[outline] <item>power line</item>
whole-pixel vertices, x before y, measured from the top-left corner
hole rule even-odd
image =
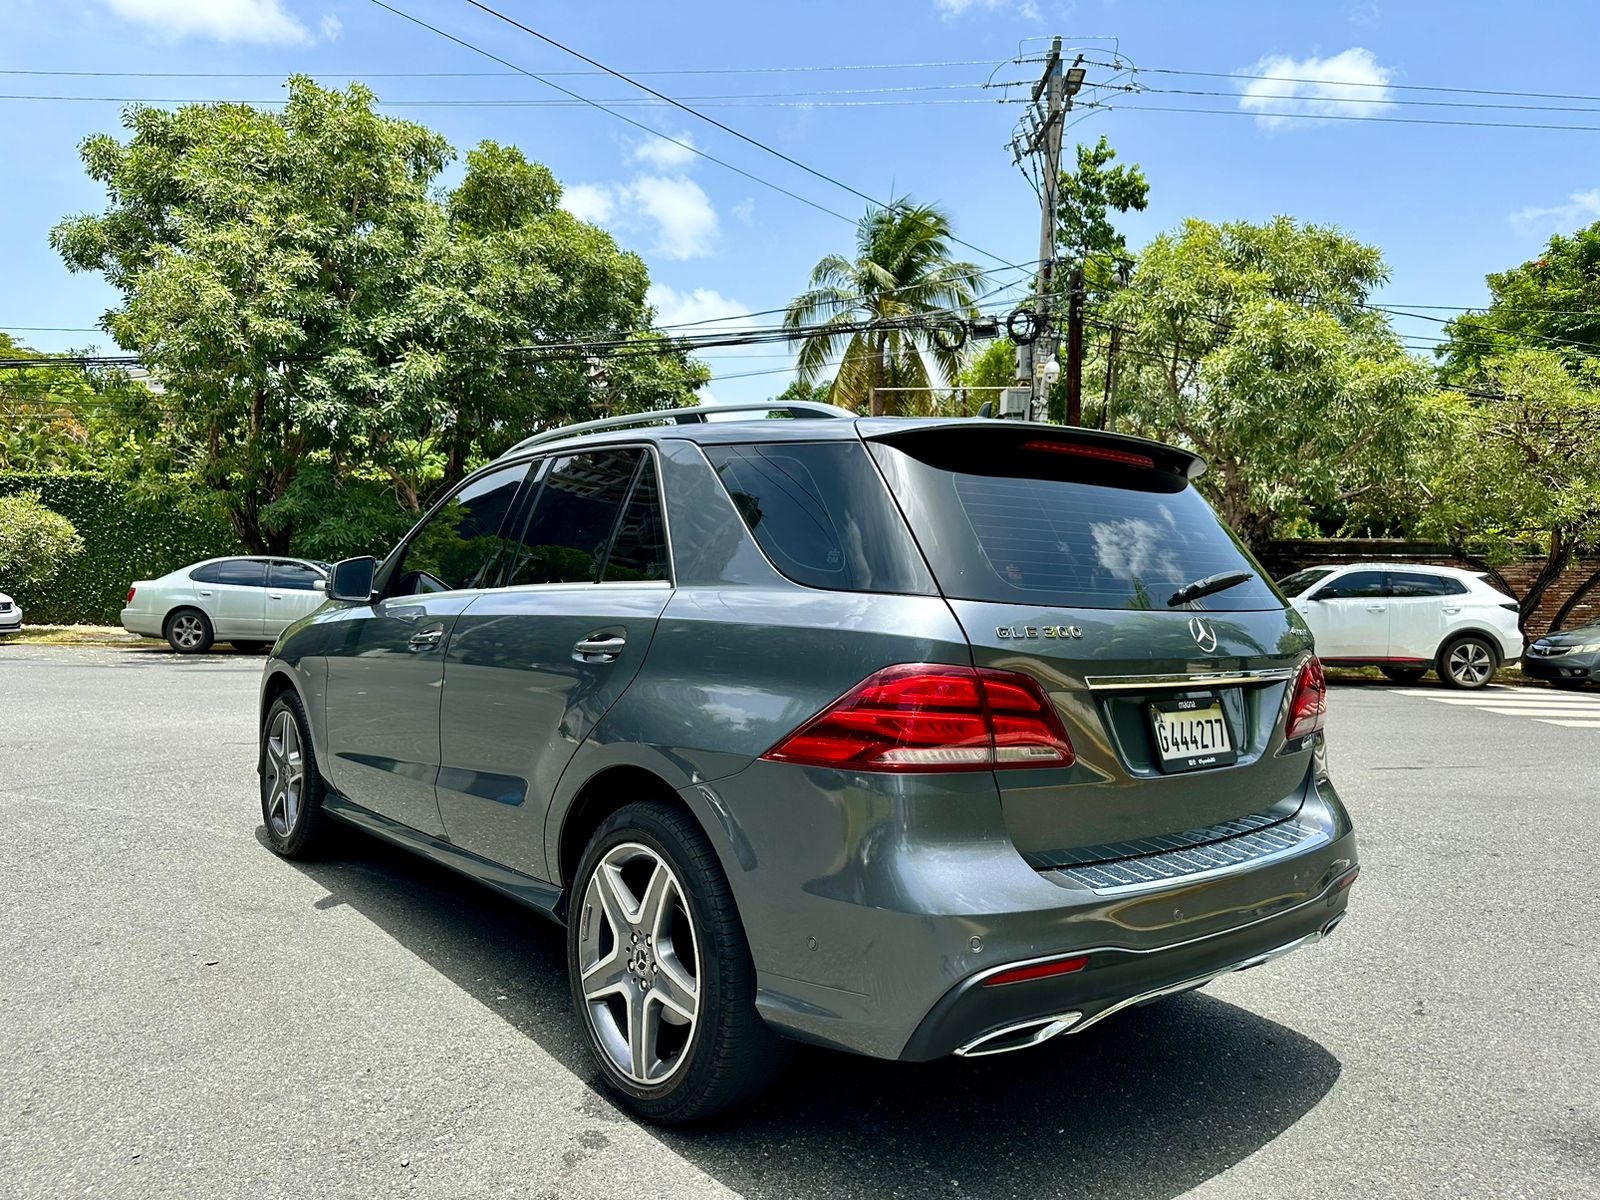
[[[1199,89],[1140,87],[1133,89],[1140,94],[1162,94],[1256,100],[1307,100],[1345,105],[1367,105],[1486,109],[1510,111],[1600,113],[1600,108],[1589,105],[1510,104],[1492,101],[1398,99],[1376,96],[1341,97],[1331,96],[1307,96],[1296,93],[1246,93]]]
[[[1137,74],[1158,74],[1196,77],[1311,84],[1326,86],[1432,92],[1471,95],[1489,95],[1515,98],[1579,100],[1600,103],[1600,96],[1563,93],[1551,93],[1435,85],[1403,84],[1373,81],[1353,81],[1233,72],[1217,72],[1151,67],[1135,67],[1129,62],[1095,62],[1088,65],[1124,70],[1131,69]]]
[[[1127,104],[1092,101],[1082,106],[1101,108],[1110,111],[1135,112],[1135,111],[1315,120],[1487,128],[1600,132],[1600,125],[1582,125],[1555,123],[1499,122],[1428,118],[1395,117],[1372,115],[1296,112],[1147,105],[1140,103]]]
[[[655,69],[630,69],[629,74],[637,76],[689,76],[751,74],[820,73],[861,71],[932,69],[953,67],[998,66],[1020,61],[1016,59],[980,59],[935,61],[908,63],[843,64]],[[0,68],[0,75],[99,78],[222,79],[245,78],[284,78],[283,72],[184,72],[98,71]],[[358,79],[369,78],[494,78],[521,76],[522,72],[368,72],[319,71],[305,73],[326,78]],[[610,75],[608,70],[545,71],[550,77],[592,77]]]
[[[887,204],[827,173],[811,166],[656,89],[550,37],[478,0],[465,0],[473,7],[672,106],[727,133],[732,136],[817,178],[830,183],[878,208],[893,209],[895,204]],[[370,0],[376,5],[489,57],[495,56],[393,7],[384,0]],[[1004,258],[965,240],[951,236],[951,241],[997,262],[1008,262]],[[639,124],[601,105],[596,106],[632,124]],[[685,142],[676,143],[701,154],[705,153]],[[497,59],[504,65],[520,70],[516,65]],[[550,86],[567,91],[559,85],[540,80]],[[658,131],[650,130],[656,136],[663,136]],[[532,78],[541,78],[528,71]],[[579,99],[586,98],[568,92]]]

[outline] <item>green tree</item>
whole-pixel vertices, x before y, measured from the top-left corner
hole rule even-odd
[[[830,395],[832,403],[860,410],[869,405],[873,416],[901,409],[900,393],[879,391],[884,388],[928,388],[957,376],[961,356],[935,328],[956,316],[975,316],[973,285],[980,272],[972,263],[952,260],[950,218],[937,207],[901,200],[887,208],[871,208],[858,224],[855,259],[832,254],[819,261],[811,274],[810,287],[790,304],[783,323],[792,333],[791,344],[799,345],[798,380],[814,384],[839,359]]]
[[[1210,468],[1202,482],[1224,517],[1247,541],[1258,542],[1312,507],[1343,504],[1412,477],[1418,425],[1430,380],[1424,366],[1408,355],[1382,315],[1364,306],[1366,294],[1386,276],[1381,254],[1331,227],[1306,226],[1282,216],[1264,224],[1188,221],[1174,233],[1161,235],[1143,251],[1130,285],[1106,306],[1111,320],[1123,328],[1117,399],[1119,418],[1129,430],[1188,445],[1207,458]]]
[[[799,402],[820,403],[828,403],[833,381],[831,379],[810,383],[795,378],[782,392],[772,398],[773,404],[783,404]]]
[[[1114,287],[1119,267],[1129,259],[1125,237],[1112,223],[1111,215],[1147,209],[1149,186],[1138,164],[1109,165],[1118,157],[1103,134],[1094,146],[1076,145],[1077,168],[1061,171],[1056,208],[1058,254],[1063,258],[1084,263],[1087,293],[1092,297],[1103,295]],[[1057,277],[1057,289],[1066,287],[1066,279]]]
[[[1513,269],[1485,277],[1493,299],[1485,312],[1464,314],[1445,324],[1447,339],[1436,351],[1442,359],[1441,374],[1449,383],[1469,383],[1483,372],[1489,360],[1523,347],[1558,353],[1569,368],[1576,369],[1589,361],[1588,356],[1600,351],[1600,226],[1598,222],[1569,236],[1553,236],[1541,256]]]
[[[1600,545],[1600,376],[1592,367],[1581,380],[1568,371],[1557,351],[1520,350],[1484,361],[1470,391],[1442,392],[1433,403],[1441,418],[1435,426],[1448,435],[1435,437],[1420,532],[1448,542],[1456,554],[1493,574],[1500,585],[1519,600],[1519,621],[1525,634],[1546,593],[1583,549]],[[1544,556],[1539,573],[1520,594],[1495,568],[1534,547]],[[1595,572],[1572,594],[1553,618],[1558,629],[1587,593],[1600,584],[1600,572]]]
[[[84,542],[70,521],[42,504],[38,491],[23,491],[0,497],[0,578],[16,585],[35,586],[45,583],[72,557],[82,551]]]
[[[398,524],[484,459],[551,421],[683,402],[707,373],[659,337],[638,333],[650,320],[643,261],[558,207],[559,184],[514,149],[486,143],[467,155],[465,178],[445,197],[430,190],[453,153],[442,137],[416,123],[378,116],[368,89],[326,90],[295,76],[282,113],[233,104],[128,109],[126,142],[100,134],[81,146],[86,169],[109,193],[107,210],[62,221],[51,238],[70,268],[101,272],[123,295],[105,323],[118,344],[141,355],[166,389],[161,442],[145,456],[151,474],[186,473],[220,497],[243,543],[257,551],[349,549],[356,529],[386,510]],[[597,365],[572,352],[525,349],[581,336],[628,344]]]
[[[27,472],[80,470],[95,467],[121,451],[131,429],[153,409],[149,390],[119,370],[84,371],[76,367],[42,365],[0,370],[0,470]],[[0,359],[25,360],[45,357],[0,332]]]

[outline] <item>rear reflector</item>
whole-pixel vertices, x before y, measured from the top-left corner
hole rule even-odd
[[[1072,455],[1149,469],[1154,467],[1154,460],[1148,456],[1091,444],[1034,440],[1024,444],[1022,449]]]
[[[1324,727],[1327,710],[1327,686],[1322,664],[1316,657],[1310,657],[1302,667],[1297,677],[1289,710],[1285,734],[1286,739],[1293,740],[1318,731]]]
[[[1088,961],[1088,956],[1071,957],[1002,971],[984,980],[983,987],[993,987],[1068,974],[1084,969]]]
[[[900,664],[876,672],[769,750],[762,758],[808,765],[888,772],[927,772],[1072,765],[1075,753],[1049,699],[1034,679],[1019,673],[934,664]]]

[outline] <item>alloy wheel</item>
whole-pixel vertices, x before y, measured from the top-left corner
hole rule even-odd
[[[682,886],[664,858],[646,845],[630,842],[613,847],[596,863],[585,891],[578,935],[578,958],[585,1009],[593,1036],[615,1069],[635,1084],[654,1087],[667,1081],[688,1059],[700,1011],[700,972],[696,930]]]
[[[1475,641],[1468,641],[1455,646],[1449,654],[1447,667],[1453,679],[1464,686],[1477,687],[1486,683],[1492,674],[1494,668],[1493,659],[1486,647]]]
[[[278,837],[288,837],[294,828],[299,816],[303,791],[304,765],[298,725],[290,711],[282,711],[274,722],[267,741],[265,783],[267,790],[267,817]]]
[[[204,627],[201,618],[191,613],[183,613],[174,618],[170,627],[170,636],[179,647],[186,650],[198,648],[204,641]]]

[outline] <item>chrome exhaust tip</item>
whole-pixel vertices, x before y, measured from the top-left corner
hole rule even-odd
[[[1320,932],[1320,938],[1327,938],[1345,918],[1347,913],[1341,912],[1324,925]]]
[[[1035,1018],[988,1032],[956,1049],[955,1055],[963,1057],[977,1057],[1003,1053],[1035,1046],[1069,1029],[1082,1019],[1082,1012],[1069,1012],[1050,1016]]]

